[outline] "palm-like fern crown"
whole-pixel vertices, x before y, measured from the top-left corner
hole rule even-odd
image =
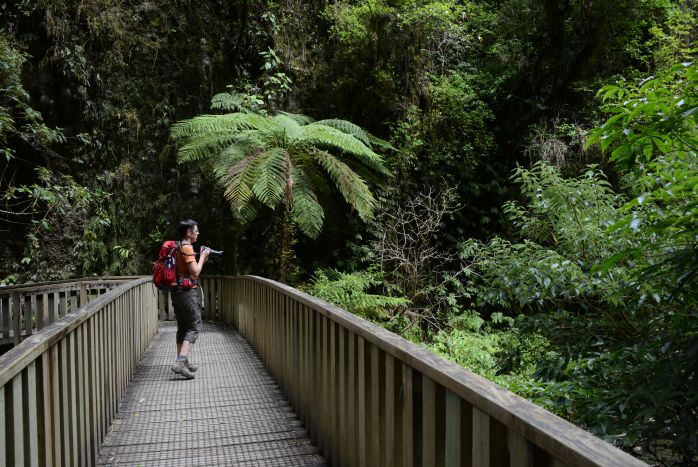
[[[235,214],[244,222],[256,217],[256,201],[273,209],[281,204],[291,208],[292,218],[306,235],[315,238],[321,231],[324,219],[324,212],[318,201],[316,188],[322,177],[328,177],[364,221],[372,217],[376,202],[364,180],[351,166],[357,166],[386,175],[389,173],[380,156],[371,149],[371,141],[379,141],[351,122],[337,119],[314,121],[308,116],[283,112],[270,116],[240,111],[223,115],[202,115],[173,124],[170,136],[180,144],[178,155],[179,163],[204,161],[210,164]],[[220,108],[237,106],[238,101],[219,95]]]

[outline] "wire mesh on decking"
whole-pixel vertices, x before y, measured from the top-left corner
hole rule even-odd
[[[120,405],[119,410],[100,450],[99,465],[195,466],[230,465],[279,466],[326,465],[316,446],[312,445],[305,430],[247,341],[236,332],[222,325],[206,323],[190,359],[200,367],[194,380],[186,380],[170,371],[174,357],[176,324],[172,322],[162,322],[159,334],[152,340]]]

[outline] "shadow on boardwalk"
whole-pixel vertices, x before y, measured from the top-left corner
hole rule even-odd
[[[175,353],[175,338],[176,324],[164,321],[138,366],[134,379],[126,390],[118,412],[100,450],[99,465],[186,466],[280,466],[325,465],[320,452],[312,445],[307,433],[260,360],[242,336],[225,326],[206,323],[192,354],[192,362],[199,366],[195,380],[186,380],[170,371]]]

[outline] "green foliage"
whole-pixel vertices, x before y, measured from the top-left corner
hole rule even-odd
[[[408,304],[408,300],[404,298],[387,296],[369,293],[369,290],[382,284],[381,274],[374,269],[353,273],[345,273],[330,269],[317,269],[308,284],[303,288],[307,293],[332,303],[354,314],[381,322],[387,320],[395,314],[395,310]]]
[[[529,170],[518,167],[513,178],[521,187],[522,196],[527,201],[524,206],[512,201],[505,204],[504,211],[523,242],[513,243],[497,237],[485,245],[472,239],[464,244],[461,255],[473,265],[468,270],[468,274],[476,274],[488,285],[477,295],[480,303],[534,310],[546,309],[552,301],[560,306],[575,301],[577,306],[595,307],[598,300],[611,300],[627,275],[622,269],[612,268],[602,273],[595,269],[603,260],[629,243],[628,239],[614,239],[608,235],[607,229],[616,219],[619,199],[601,173],[592,167],[581,178],[563,179],[557,169],[546,163],[538,162]]]
[[[282,67],[283,62],[272,48],[260,53],[264,61],[264,63],[261,69],[263,71],[262,86],[262,91],[268,103],[277,103],[290,93],[292,81],[290,77],[284,72],[278,70]]]
[[[232,113],[223,115],[204,115],[173,124],[171,131],[172,138],[181,143],[179,150],[179,162],[208,161],[236,215],[243,221],[248,221],[257,215],[257,202],[274,210],[280,205],[290,207],[291,216],[303,233],[312,238],[317,237],[321,231],[324,217],[316,192],[317,180],[323,172],[330,178],[348,204],[355,209],[362,219],[371,219],[375,206],[375,200],[364,180],[354,171],[368,169],[386,175],[387,171],[380,156],[371,149],[367,133],[349,122],[334,120],[315,122],[302,115],[281,113],[271,116],[253,113]],[[296,195],[301,206],[294,207]]]
[[[631,260],[639,265],[635,282],[659,281],[658,290],[688,301],[686,305],[696,304],[698,281],[695,260],[698,256],[696,240],[698,227],[698,65],[685,63],[673,67],[636,87],[626,85],[603,88],[600,92],[605,100],[613,99],[613,103],[605,108],[612,116],[594,134],[596,141],[602,141],[603,149],[611,149],[611,158],[629,169],[625,181],[634,197],[622,208],[622,216],[614,223],[612,230],[619,236],[635,236],[638,240],[636,247],[619,249],[605,264],[607,268],[623,260]]]
[[[244,93],[240,93],[234,90],[232,84],[225,87],[231,90],[225,93],[220,93],[213,96],[211,100],[211,109],[230,112],[235,112],[248,113],[261,112],[263,107],[264,103],[260,96]]]
[[[696,2],[692,1],[669,5],[664,23],[655,23],[650,29],[651,39],[646,43],[655,64],[655,69],[666,69],[677,63],[690,61],[695,58],[695,45],[692,41],[698,21],[696,13]]]
[[[48,152],[47,146],[52,143],[63,142],[65,138],[61,130],[51,128],[45,125],[41,114],[29,105],[29,95],[23,86],[21,80],[22,69],[28,57],[21,53],[3,31],[0,31],[0,155],[8,162],[16,157],[16,152],[10,144],[10,138],[18,138],[40,151]]]
[[[603,88],[600,92],[612,116],[592,134],[591,141],[600,142],[615,162],[625,169],[622,180],[631,196],[629,202],[615,194],[600,172],[592,168],[582,177],[565,179],[550,165],[538,162],[531,170],[517,169],[514,179],[521,185],[525,206],[510,201],[504,208],[521,242],[515,243],[495,238],[485,245],[472,240],[464,245],[463,255],[472,262],[467,272],[477,285],[477,306],[526,311],[528,315],[518,327],[539,331],[551,344],[550,350],[539,357],[533,379],[518,379],[511,388],[536,400],[535,393],[547,392],[546,406],[616,444],[666,465],[689,465],[697,454],[694,437],[698,399],[688,383],[698,377],[696,361],[698,342],[695,313],[697,283],[696,254],[697,223],[696,214],[697,184],[695,66],[683,63],[634,88],[626,84]]]
[[[125,246],[111,244],[109,235],[115,213],[108,213],[108,193],[80,185],[70,176],[55,174],[41,167],[37,170],[39,183],[11,187],[4,195],[4,200],[22,208],[24,220],[30,223],[24,257],[14,268],[22,281],[37,281],[115,273],[120,270],[124,274],[138,272],[131,259],[131,251]]]
[[[610,158],[624,168],[628,168],[637,163],[648,162],[658,155],[684,154],[688,151],[694,151],[698,125],[698,65],[687,62],[672,67],[657,77],[652,76],[643,80],[637,85],[623,81],[616,84],[603,87],[598,94],[606,102],[611,102],[603,108],[606,112],[614,114],[589,138],[589,144],[600,143],[603,151],[614,145]]]

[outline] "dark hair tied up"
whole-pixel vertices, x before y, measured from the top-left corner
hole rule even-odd
[[[184,239],[185,238],[188,231],[198,225],[199,224],[195,221],[191,219],[187,219],[180,222],[178,227],[178,231],[180,239]]]

